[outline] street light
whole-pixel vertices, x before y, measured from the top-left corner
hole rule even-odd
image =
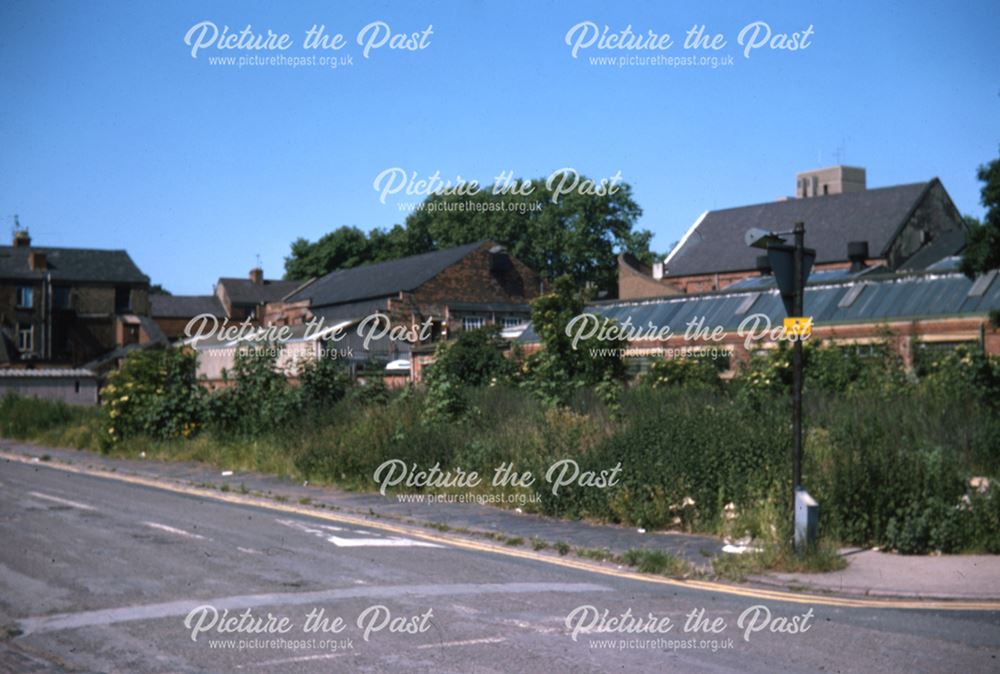
[[[816,257],[815,250],[804,248],[804,223],[797,221],[791,231],[776,232],[755,228],[748,230],[745,235],[746,246],[765,250],[788,316],[785,326],[794,325],[801,331],[803,324],[809,325],[808,320],[803,317],[805,284]],[[793,434],[793,501],[792,506],[793,540],[796,551],[801,552],[815,541],[818,521],[818,503],[801,487],[802,437],[802,394],[803,374],[802,331],[796,333],[793,345],[792,416]],[[793,235],[794,245],[787,245],[783,236]]]

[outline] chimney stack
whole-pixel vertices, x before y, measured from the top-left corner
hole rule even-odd
[[[13,240],[13,246],[16,248],[28,248],[31,244],[31,238],[27,230],[15,230]]]
[[[866,172],[864,168],[837,165],[831,167],[803,172],[796,174],[796,199],[808,198],[851,192],[866,191]]]
[[[866,261],[869,256],[869,249],[867,241],[850,241],[847,245],[847,256],[851,263],[850,272],[857,272],[866,268]]]
[[[249,278],[254,285],[262,285],[263,281],[263,271],[261,267],[255,267],[250,270],[249,274]]]

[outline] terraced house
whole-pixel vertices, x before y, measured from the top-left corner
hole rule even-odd
[[[149,279],[136,265],[126,251],[34,246],[27,231],[17,230],[11,246],[0,246],[0,368],[27,368],[80,366],[125,351],[128,347],[162,340],[162,333],[149,317]]]

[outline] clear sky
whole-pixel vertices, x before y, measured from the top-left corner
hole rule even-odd
[[[260,254],[267,276],[280,277],[291,240],[314,239],[339,226],[386,227],[405,220],[401,195],[381,203],[372,181],[387,168],[488,182],[503,170],[530,179],[568,166],[597,179],[621,173],[644,212],[638,224],[655,232],[654,249],[664,252],[705,209],[758,203],[794,193],[794,172],[840,162],[867,168],[870,188],[940,177],[961,211],[981,216],[976,166],[997,156],[1000,143],[1000,2],[979,2],[489,2],[461,0],[450,2],[3,2],[0,6],[0,218],[7,239],[16,213],[39,245],[126,248],[145,273],[175,293],[208,294],[218,276],[244,276]],[[193,58],[185,34],[203,20],[238,31],[288,33],[293,44],[283,51],[201,49]],[[610,32],[669,33],[674,45],[664,51],[581,48],[575,59],[565,37],[572,27],[587,20]],[[767,22],[773,36],[811,30],[806,48],[794,51],[755,47],[747,58],[736,37],[754,21]],[[212,65],[210,57],[334,55],[339,67]],[[366,59],[356,41],[361,28],[381,20],[394,33],[417,33],[414,51],[373,46]],[[591,58],[708,56],[735,60],[728,66],[599,65]],[[684,50],[685,32],[697,23],[728,41],[717,51]],[[340,51],[305,50],[303,37],[314,24],[345,37]],[[383,28],[362,36],[379,43]]]

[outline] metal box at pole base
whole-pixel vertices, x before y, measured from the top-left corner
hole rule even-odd
[[[800,552],[816,544],[818,533],[819,505],[811,495],[803,489],[797,489],[795,500],[795,520],[794,543],[796,551]]]

